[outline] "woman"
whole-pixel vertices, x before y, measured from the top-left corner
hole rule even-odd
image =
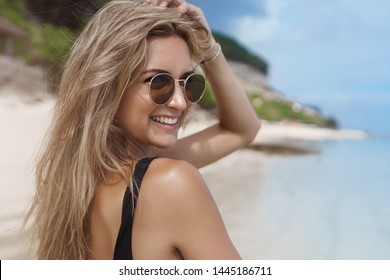
[[[218,44],[214,40],[201,10],[185,1],[135,1],[124,0],[110,2],[91,19],[75,44],[62,77],[52,125],[37,165],[36,178],[37,190],[29,216],[34,216],[33,230],[37,243],[37,257],[41,259],[235,259],[241,258],[229,238],[214,201],[197,169],[215,161],[251,142],[259,129],[260,124],[245,94],[234,77]],[[199,63],[211,85],[218,105],[219,123],[194,135],[178,140],[177,134],[192,103],[196,103],[204,92],[204,77],[195,71]]]

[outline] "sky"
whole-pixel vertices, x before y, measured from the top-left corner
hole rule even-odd
[[[270,67],[269,80],[270,84],[287,97],[306,104],[319,106],[325,114],[335,117],[345,126],[370,130],[375,123],[375,130],[390,132],[390,92],[390,1],[386,0],[229,0],[222,1],[209,0],[194,0],[189,1],[203,9],[212,29],[233,37],[252,52],[261,56],[268,62]]]

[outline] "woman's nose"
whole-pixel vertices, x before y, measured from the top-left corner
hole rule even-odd
[[[185,91],[184,87],[178,84],[176,84],[172,99],[168,103],[167,105],[170,107],[174,108],[179,111],[183,111],[188,108],[187,107],[188,105],[187,100],[185,97]]]

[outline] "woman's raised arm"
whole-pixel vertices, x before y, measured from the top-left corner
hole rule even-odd
[[[199,168],[211,163],[252,142],[257,133],[260,128],[261,124],[246,94],[233,73],[221,49],[221,46],[212,38],[211,48],[209,53],[206,57],[204,63],[200,64],[209,81],[216,100],[219,123],[195,134],[179,140],[176,146],[164,151],[160,151],[159,155],[178,159],[182,159],[190,162]],[[197,7],[183,1],[180,7],[184,13],[188,13],[198,19],[206,28],[210,29],[202,11]]]

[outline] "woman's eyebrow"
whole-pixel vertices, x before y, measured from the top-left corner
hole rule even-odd
[[[180,77],[188,77],[190,75],[194,73],[194,71],[192,70],[190,70],[186,72]]]
[[[168,73],[169,75],[169,71],[161,69],[153,68],[151,69],[147,69],[141,72],[143,73],[140,74],[155,73]]]

